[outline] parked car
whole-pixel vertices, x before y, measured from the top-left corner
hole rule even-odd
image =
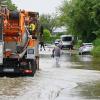
[[[55,41],[55,45],[59,44],[61,41],[60,39],[56,39]]]
[[[82,44],[79,49],[79,54],[88,54],[92,51],[94,46],[93,45],[92,43],[82,43]]]

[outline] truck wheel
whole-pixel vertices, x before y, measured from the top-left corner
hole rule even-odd
[[[36,61],[37,60],[33,60],[29,61],[29,67],[32,71],[32,74],[31,72],[30,76],[34,76],[35,73],[37,68]]]
[[[39,70],[39,56],[36,56],[36,69]]]

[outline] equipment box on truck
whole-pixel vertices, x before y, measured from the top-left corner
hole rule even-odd
[[[60,39],[61,37],[61,41],[62,49],[67,48],[65,49],[69,48],[67,49],[73,48],[73,43],[74,37],[71,35],[61,35]]]

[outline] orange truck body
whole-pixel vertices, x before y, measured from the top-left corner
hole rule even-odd
[[[37,54],[38,48],[38,38],[37,40],[38,32],[38,22],[39,14],[37,12],[23,11],[18,11],[16,12],[9,12],[9,14],[3,13],[1,11],[0,16],[1,19],[2,17],[2,25],[3,29],[1,29],[1,31],[0,36],[1,34],[3,38],[0,41],[2,41],[3,47],[3,61],[0,65],[2,69],[2,72],[8,73],[11,72],[15,73],[15,69],[16,69],[23,74],[28,74],[33,75],[35,72],[37,68],[37,66],[36,61],[39,56],[38,52]],[[30,34],[28,27],[29,27],[30,22],[33,22],[36,26],[35,30],[33,31],[31,35]],[[16,61],[10,65],[13,66],[15,67],[10,67],[9,63],[13,61]],[[35,38],[32,37],[36,36],[35,37]],[[21,67],[18,67],[19,66]]]

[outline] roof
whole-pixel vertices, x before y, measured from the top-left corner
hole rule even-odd
[[[93,45],[93,43],[81,43],[84,45]]]
[[[61,37],[73,37],[73,35],[61,35]]]
[[[61,26],[63,27],[54,28],[53,31],[53,33],[64,32],[68,31],[67,30],[65,26]]]

